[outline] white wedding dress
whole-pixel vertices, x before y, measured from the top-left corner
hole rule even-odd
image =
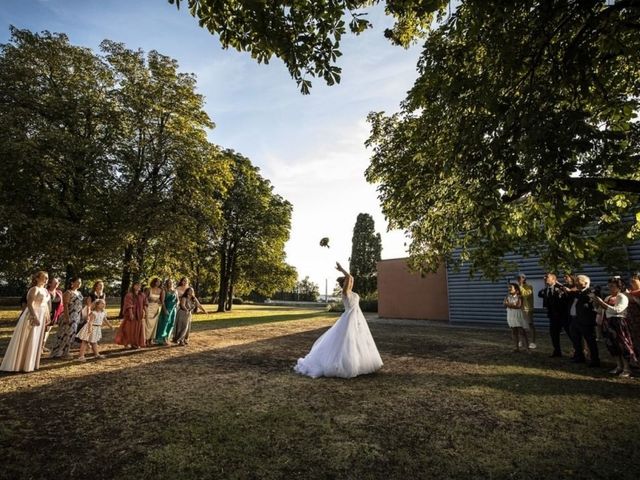
[[[315,342],[307,356],[298,360],[294,370],[298,373],[314,378],[323,377],[331,377],[352,378],[359,375],[372,373],[382,367],[383,363],[359,304],[359,295],[350,291],[347,295],[343,295],[343,300],[345,311],[333,326],[320,337]]]

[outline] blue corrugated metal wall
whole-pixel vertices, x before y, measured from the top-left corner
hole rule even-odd
[[[518,265],[518,269],[497,282],[493,282],[480,278],[470,279],[468,266],[463,266],[458,272],[454,272],[449,266],[447,270],[447,278],[449,301],[449,320],[452,324],[488,326],[506,325],[506,312],[502,302],[506,294],[508,281],[513,281],[517,272],[524,272],[529,280],[542,280],[545,273],[538,263],[539,259],[535,257],[525,258],[518,255],[507,255],[507,259],[514,262]],[[598,266],[585,266],[579,273],[588,275],[591,279],[592,286],[601,285],[605,291],[607,279],[611,274],[620,274],[626,277],[628,272],[608,272]],[[545,310],[537,307],[534,311],[534,321],[537,326],[547,326],[548,322]],[[627,249],[631,262],[640,262],[640,243],[636,243]],[[534,288],[534,296],[538,295]]]

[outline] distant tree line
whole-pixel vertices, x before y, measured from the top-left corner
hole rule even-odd
[[[291,301],[306,301],[315,302],[320,299],[320,287],[307,276],[296,283],[294,289],[290,291],[280,291],[275,293],[271,298],[272,300]]]

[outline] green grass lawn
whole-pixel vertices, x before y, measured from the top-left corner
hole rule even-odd
[[[0,376],[0,478],[70,478],[221,479],[270,478],[274,479],[553,478],[638,479],[640,463],[640,383],[637,379],[611,378],[604,369],[594,370],[551,357],[547,339],[540,338],[541,348],[530,355],[512,353],[508,331],[449,328],[445,326],[405,325],[372,322],[371,329],[386,366],[377,374],[351,379],[310,379],[292,374],[292,364],[336,318],[336,314],[291,308],[240,306],[231,313],[199,315],[194,325],[191,346],[126,351],[110,343],[113,333],[105,329],[104,349],[108,359],[83,363],[44,359],[40,372]],[[0,311],[0,353],[5,349],[17,311]]]

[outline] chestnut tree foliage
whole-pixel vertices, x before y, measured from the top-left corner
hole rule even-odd
[[[597,1],[530,1],[504,3],[467,0],[428,36],[419,64],[419,77],[397,114],[371,113],[372,134],[368,142],[374,151],[366,179],[378,184],[382,207],[392,226],[408,230],[413,267],[433,271],[443,260],[468,263],[491,278],[511,267],[501,260],[504,253],[539,254],[547,268],[576,268],[586,262],[598,261],[612,269],[630,269],[623,245],[638,238],[637,212],[640,172],[640,125],[637,121],[640,93],[640,3],[619,1],[609,6]]]
[[[381,2],[377,0],[168,0],[179,8],[185,3],[192,15],[198,19],[199,25],[218,37],[223,47],[250,52],[253,58],[260,63],[268,63],[274,55],[283,61],[303,93],[308,94],[312,85],[311,78],[320,76],[329,86],[340,82],[341,68],[335,64],[341,55],[340,42],[345,33],[358,34],[373,26],[367,19],[366,9]],[[385,11],[396,19],[395,27],[385,30],[385,36],[398,45],[407,46],[416,38],[424,36],[436,13],[444,10],[448,4],[448,0],[386,0]]]

